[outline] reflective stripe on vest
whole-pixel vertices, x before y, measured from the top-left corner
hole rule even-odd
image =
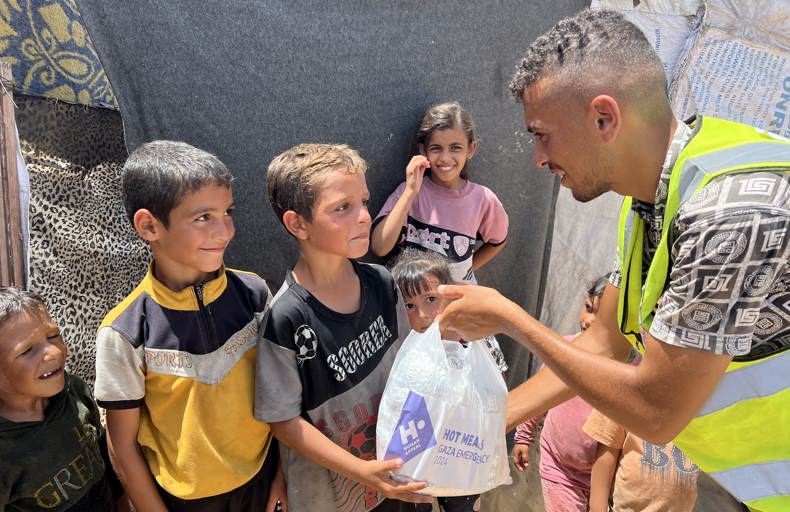
[[[764,470],[759,474],[750,470],[748,466],[721,472],[717,474],[717,479],[721,482],[726,482],[730,489],[734,489],[739,495],[742,501],[749,502],[775,496],[777,488],[784,495],[790,497],[790,461],[781,461],[766,463],[762,466]],[[780,510],[788,510],[786,507]]]
[[[786,510],[790,492],[790,362],[790,349],[755,361],[730,363],[719,384],[697,415],[673,442],[704,471],[708,473],[730,492],[756,510]],[[775,171],[790,172],[790,141],[741,124],[699,116],[695,126],[696,133],[679,155],[671,172],[661,239],[651,262],[644,287],[642,283],[645,222],[631,210],[631,198],[625,198],[620,215],[618,239],[620,254],[621,284],[618,306],[618,313],[621,331],[640,352],[645,351],[639,335],[642,330],[649,332],[658,301],[666,288],[671,264],[668,234],[679,208],[712,179],[720,175],[759,171]]]

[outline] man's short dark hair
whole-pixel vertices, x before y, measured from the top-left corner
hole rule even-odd
[[[545,34],[536,39],[529,48],[526,55],[516,67],[516,72],[509,85],[510,90],[516,101],[523,101],[525,90],[542,79],[549,79],[558,86],[567,89],[585,101],[588,94],[599,94],[602,86],[637,104],[659,101],[662,112],[668,103],[666,74],[659,57],[641,30],[617,11],[592,9],[585,9],[576,15],[562,20]]]
[[[170,213],[187,194],[194,193],[206,185],[221,186],[230,188],[233,178],[226,166],[214,155],[183,142],[159,140],[141,145],[131,153],[123,166],[122,193],[125,210],[131,222],[139,209],[147,209],[167,227]]]
[[[0,327],[10,319],[24,312],[29,313],[36,313],[46,309],[44,301],[42,297],[36,293],[14,287],[0,287]]]

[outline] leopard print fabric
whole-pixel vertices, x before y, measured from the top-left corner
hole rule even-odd
[[[148,248],[136,234],[125,215],[120,196],[120,182],[122,166],[126,156],[121,118],[117,111],[69,104],[47,99],[17,96],[14,100],[18,107],[16,114],[21,146],[30,179],[30,265],[29,288],[44,297],[51,315],[59,324],[69,349],[67,368],[92,385],[95,378],[95,338],[98,327],[106,313],[128,295],[143,277],[149,257]]]

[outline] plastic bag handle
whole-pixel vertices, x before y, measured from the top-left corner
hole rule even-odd
[[[423,334],[423,336],[428,338],[427,342],[433,345],[433,349],[439,351],[438,353],[442,354],[442,360],[445,367],[449,370],[453,370],[447,358],[447,355],[443,344],[439,325],[437,321],[434,321]],[[423,339],[424,344],[426,340]]]

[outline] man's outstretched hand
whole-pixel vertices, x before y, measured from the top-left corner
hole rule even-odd
[[[520,309],[517,305],[503,296],[494,289],[475,285],[441,285],[438,289],[439,295],[452,301],[438,317],[438,321],[443,334],[453,335],[466,340],[478,340],[497,333],[503,332],[507,333],[510,320],[515,311]]]

